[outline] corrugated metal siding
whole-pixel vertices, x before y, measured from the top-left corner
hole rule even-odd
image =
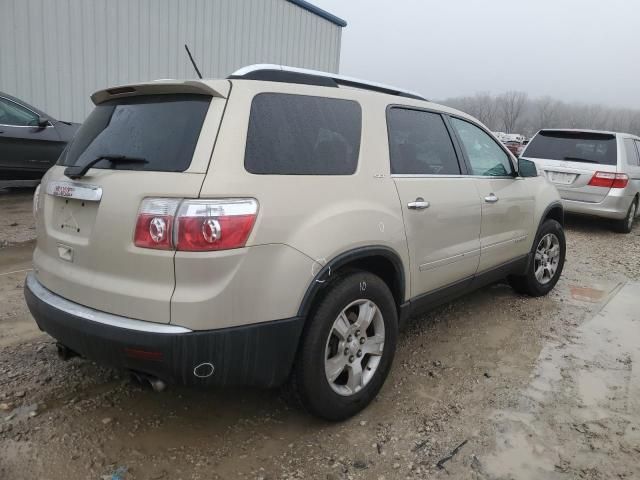
[[[187,43],[205,77],[224,77],[241,66],[257,63],[276,63],[335,72],[339,66],[341,27],[285,0],[0,0],[0,90],[23,99],[59,119],[77,121],[83,121],[92,106],[87,97],[96,90],[110,86],[162,78],[192,78],[196,75],[182,46]]]

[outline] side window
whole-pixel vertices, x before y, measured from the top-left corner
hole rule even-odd
[[[478,127],[466,121],[452,117],[451,121],[465,149],[469,160],[473,175],[488,176],[509,176],[513,174],[513,168],[510,160],[508,156],[488,134]]]
[[[256,95],[252,102],[244,161],[245,168],[248,172],[257,174],[300,175],[351,175],[356,171],[360,147],[362,116],[360,105],[355,101],[329,98],[277,93],[264,93]]]
[[[637,156],[638,161],[637,163],[640,167],[640,142],[639,140],[635,140],[635,143],[637,148],[638,154],[638,158]]]
[[[9,100],[0,97],[0,124],[14,126],[37,126],[38,116],[32,112]]]
[[[635,146],[639,143],[629,138],[625,138],[624,143],[627,161],[627,165],[637,166],[639,163],[638,156],[638,152]]]
[[[410,109],[394,107],[389,110],[387,116],[389,138],[391,169],[391,174],[411,174],[454,175],[461,173],[456,153],[443,119],[440,114]]]

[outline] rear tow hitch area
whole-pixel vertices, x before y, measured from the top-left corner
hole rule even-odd
[[[64,345],[60,343],[56,343],[56,347],[58,356],[61,360],[66,361],[70,360],[72,358],[81,356],[78,353],[72,350]]]
[[[149,386],[156,392],[162,392],[167,389],[167,384],[162,380],[156,377],[142,372],[134,371],[130,371],[131,377],[134,381],[144,386]]]

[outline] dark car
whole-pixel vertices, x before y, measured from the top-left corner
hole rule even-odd
[[[0,92],[0,181],[7,180],[39,180],[50,167],[55,163],[63,149],[72,138],[80,125],[73,123],[56,120],[43,112],[16,98],[4,93]]]

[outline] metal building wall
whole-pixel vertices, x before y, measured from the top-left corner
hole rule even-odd
[[[241,66],[257,63],[276,63],[336,72],[339,66],[341,27],[285,0],[0,0],[0,90],[23,99],[59,119],[82,122],[92,107],[89,95],[99,89],[115,85],[164,78],[192,78],[196,76],[183,47],[187,43],[205,77],[223,77]]]

